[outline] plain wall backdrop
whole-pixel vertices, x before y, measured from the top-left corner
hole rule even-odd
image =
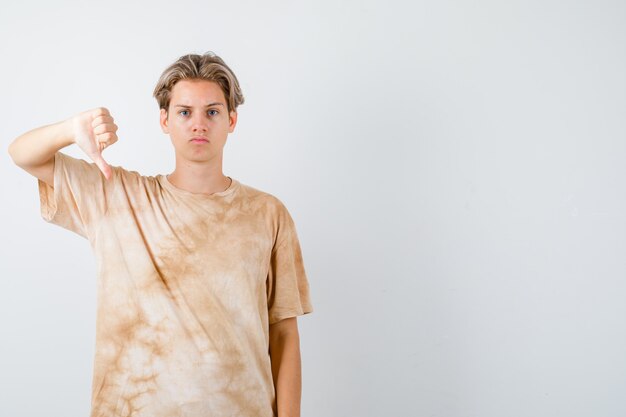
[[[238,76],[246,101],[239,109],[238,123],[224,149],[224,173],[281,198],[293,215],[300,239],[315,312],[299,318],[303,370],[302,417],[344,417],[417,416],[421,417],[626,416],[626,5],[618,1],[384,1],[81,2],[68,0],[53,2],[5,2],[0,6],[1,116],[2,245],[0,271],[0,416],[88,416],[95,328],[95,263],[87,240],[41,219],[36,179],[13,164],[5,149],[20,134],[100,105],[109,109],[119,127],[119,141],[102,153],[109,163],[150,175],[174,171],[174,152],[168,135],[161,133],[153,89],[161,72],[182,54],[215,51]],[[75,145],[62,151],[86,159]]]

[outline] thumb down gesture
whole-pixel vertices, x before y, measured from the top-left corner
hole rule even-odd
[[[112,169],[108,163],[102,158],[102,151],[109,146],[118,141],[116,133],[118,128],[108,110],[103,107],[100,107],[82,112],[72,117],[72,124],[74,141],[82,150],[99,168],[108,181],[112,175]]]

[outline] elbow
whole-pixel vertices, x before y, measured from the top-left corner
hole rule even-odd
[[[7,150],[9,155],[16,166],[23,168],[28,165],[25,162],[24,158],[28,152],[26,149],[21,149],[22,147],[19,142],[20,140],[20,136],[10,143]]]
[[[15,139],[14,141],[10,143],[7,149],[8,153],[12,160],[16,165],[19,165],[16,159],[15,143],[16,141]]]

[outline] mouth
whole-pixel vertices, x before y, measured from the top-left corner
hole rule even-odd
[[[208,143],[208,139],[207,139],[203,137],[195,137],[190,140],[193,143]]]

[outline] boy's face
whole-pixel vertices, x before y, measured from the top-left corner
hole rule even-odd
[[[168,113],[162,108],[160,112],[160,124],[164,133],[169,133],[177,155],[188,161],[201,162],[208,161],[217,156],[221,160],[223,150],[228,134],[233,132],[237,119],[237,114],[234,110],[228,113],[225,97],[219,85],[215,82],[203,80],[181,80],[174,85],[171,94],[171,98]],[[203,137],[207,141],[194,141],[193,137]]]

